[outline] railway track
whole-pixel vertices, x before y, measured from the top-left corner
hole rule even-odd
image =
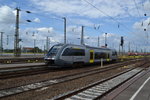
[[[119,68],[121,66],[127,65],[132,63],[136,63],[134,62],[129,62],[131,63],[124,62],[120,64],[115,65],[117,64],[115,64],[112,66],[107,67],[98,69],[94,69],[89,71],[85,71],[80,73],[65,75],[66,76],[62,76],[48,80],[43,81],[31,84],[24,85],[16,87],[9,88],[5,89],[1,89],[0,92],[0,98],[9,97],[7,96],[14,95],[28,91],[34,90],[48,86],[49,86],[65,82],[73,80],[84,77],[92,75],[103,72],[117,68]]]
[[[136,76],[136,77],[139,76],[144,75],[150,71],[150,69],[147,71],[145,71],[145,68],[150,66],[150,64],[145,63],[142,65],[146,67],[144,68],[136,68],[130,69],[126,71],[120,73],[116,75],[112,76],[108,78],[91,84],[87,86],[83,87],[82,88],[71,91],[70,91],[67,93],[57,96],[56,96],[53,98],[48,100],[98,100],[105,96],[107,94],[111,91],[117,88],[121,85],[126,82],[132,78]]]
[[[9,68],[1,69],[0,72],[0,79],[6,79],[18,77],[32,75],[44,73],[49,72],[49,68],[48,67],[44,65],[39,65],[41,66],[33,66],[21,67]]]
[[[49,72],[53,71],[51,72],[57,71],[64,70],[66,69],[51,69],[49,68],[45,65],[41,65],[37,66],[38,65],[34,66],[30,66],[18,67],[2,68],[0,70],[0,79],[8,79],[17,77],[26,76],[32,75],[45,73]],[[137,60],[132,60],[130,61],[126,61],[122,63],[123,62],[119,63],[116,63],[116,65],[123,64],[127,62],[133,62],[133,61],[137,62]],[[138,61],[140,61],[139,59]]]

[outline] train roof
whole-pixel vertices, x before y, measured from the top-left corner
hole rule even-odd
[[[77,46],[89,48],[93,49],[97,49],[108,50],[116,50],[114,49],[106,48],[98,47],[94,47],[86,45],[82,45],[72,44],[64,44],[60,43],[55,45],[69,46],[71,45],[72,46]]]
[[[57,45],[62,46],[75,46],[86,47],[83,45],[71,44],[64,44],[60,43],[58,44],[53,45],[55,46],[59,46]]]
[[[109,48],[96,47],[91,47],[93,46],[84,45],[88,48],[96,49],[109,50],[113,50]]]

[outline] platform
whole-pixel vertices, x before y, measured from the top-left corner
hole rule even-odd
[[[143,76],[138,76],[141,78],[137,78],[139,79],[133,81],[132,79],[132,84],[125,83],[123,87],[123,85],[118,88],[114,90],[103,98],[101,99],[104,100],[150,100],[150,71],[149,69],[148,73],[147,73]]]
[[[150,100],[150,72],[148,73],[139,79],[130,86],[120,94],[116,97],[115,96],[114,100]]]

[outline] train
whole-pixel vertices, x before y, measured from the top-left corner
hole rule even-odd
[[[81,66],[86,64],[90,64],[99,63],[103,60],[104,62],[107,61],[116,61],[118,57],[117,58],[117,53],[115,49],[103,48],[93,47],[85,45],[66,44],[57,44],[53,46],[49,49],[49,50],[47,54],[45,55],[44,60],[46,65],[64,66]]]

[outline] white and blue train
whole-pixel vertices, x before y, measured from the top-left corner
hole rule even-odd
[[[103,59],[103,61],[113,61],[117,60],[117,54],[116,50],[107,48],[102,48],[92,47],[84,45],[65,44],[58,44],[53,46],[52,46],[45,57],[44,58],[45,63],[49,65],[63,66],[78,65],[88,64],[99,63],[101,62],[101,59]]]

